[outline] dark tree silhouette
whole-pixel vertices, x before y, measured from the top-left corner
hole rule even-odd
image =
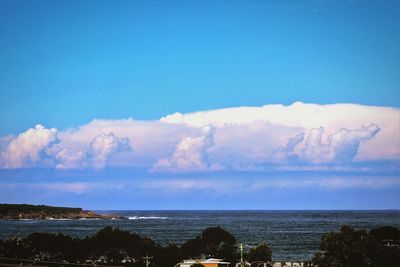
[[[373,229],[370,231],[370,235],[375,239],[378,241],[389,240],[400,240],[400,230],[394,227],[390,226],[385,226],[379,228]]]
[[[83,238],[73,238],[63,234],[41,233],[34,233],[23,239],[11,238],[7,240],[0,240],[0,257],[4,257],[26,259],[35,259],[55,261],[67,261],[71,263],[81,263],[88,262],[102,264],[114,264],[139,267],[144,266],[142,257],[146,255],[154,256],[150,266],[159,267],[172,267],[185,258],[196,257],[213,250],[213,256],[228,259],[235,256],[234,238],[230,233],[219,227],[209,228],[203,231],[206,240],[199,237],[189,240],[180,247],[176,245],[161,246],[151,239],[133,233],[108,226],[98,231],[95,235]]]
[[[371,230],[369,234],[366,230],[355,230],[348,226],[342,226],[339,233],[332,232],[323,236],[320,242],[320,249],[322,252],[317,253],[313,259],[314,263],[322,267],[327,266],[349,267],[380,266],[394,266],[400,262],[400,250],[398,246],[389,247],[382,244],[381,239],[391,237],[396,238],[398,230],[391,228],[379,228]]]
[[[200,256],[205,250],[204,245],[202,239],[198,236],[197,238],[191,239],[187,241],[181,246],[181,250],[184,257],[185,258],[192,258],[198,256]]]
[[[251,262],[259,261],[268,262],[272,260],[272,252],[270,248],[267,243],[263,242],[264,243],[261,243],[255,247],[251,248],[248,255],[248,261]]]
[[[236,239],[232,234],[220,227],[209,227],[202,232],[202,240],[204,248],[204,254],[207,256],[220,258],[231,261],[235,260],[236,252]]]
[[[86,262],[137,267],[144,267],[142,258],[146,254],[153,257],[151,267],[172,267],[183,259],[200,257],[202,255],[219,258],[234,263],[238,257],[236,245],[236,240],[232,234],[219,227],[206,228],[201,235],[185,242],[181,247],[175,245],[161,246],[151,239],[126,231],[106,226],[94,235],[84,238],[73,238],[64,234],[34,233],[25,238],[10,238],[6,240],[0,240],[0,257],[27,259],[36,259],[56,261],[67,261],[71,263],[82,263]],[[393,227],[381,227],[368,232],[364,230],[356,230],[344,225],[339,232],[332,232],[324,235],[320,242],[320,252],[315,255],[313,262],[321,267],[329,266],[346,267],[364,267],[397,266],[400,261],[399,234],[400,230]],[[249,261],[271,261],[271,250],[266,243],[262,243],[250,249],[246,257]]]
[[[156,266],[171,266],[171,267],[175,265],[179,262],[183,260],[182,254],[180,249],[177,245],[173,244],[171,244],[164,248],[161,248],[155,255],[154,261]]]

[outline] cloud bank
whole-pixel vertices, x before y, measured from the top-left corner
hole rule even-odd
[[[294,169],[346,169],[350,170],[362,167],[364,171],[378,171],[386,168],[382,163],[389,162],[395,170],[400,170],[400,109],[396,108],[346,104],[318,105],[297,102],[289,106],[277,105],[267,105],[259,107],[242,107],[203,111],[185,114],[177,113],[166,116],[157,121],[142,121],[130,119],[114,120],[94,120],[77,128],[64,130],[49,129],[39,124],[16,136],[8,136],[0,138],[0,164],[2,169],[10,169],[44,167],[62,169],[79,169],[86,168],[98,170],[109,167],[143,168],[153,172],[201,172],[249,170]]]
[[[56,138],[57,133],[57,129],[53,128],[51,129],[47,129],[39,124],[32,128],[20,134],[16,137],[11,139],[8,144],[1,152],[1,161],[4,168],[20,168],[29,165],[37,163],[43,159],[40,154],[43,150],[51,144]]]
[[[328,136],[325,145],[322,141],[324,130],[323,126],[317,129],[312,129],[309,133],[303,149],[300,154],[301,159],[306,162],[318,163],[335,162],[342,163],[351,162],[357,154],[362,141],[371,140],[380,130],[377,124],[372,124],[367,127],[363,126],[354,130],[342,128],[335,133]],[[296,138],[292,143],[296,144]]]
[[[200,129],[199,135],[194,137],[184,137],[176,146],[172,154],[169,158],[164,158],[159,160],[153,167],[153,171],[196,171],[207,170],[212,166],[208,159],[208,154],[212,151],[215,144],[214,139],[215,129],[211,126],[205,126]]]

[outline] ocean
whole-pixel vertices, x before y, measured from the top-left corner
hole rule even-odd
[[[13,236],[23,237],[33,232],[44,232],[61,233],[81,237],[94,234],[100,229],[109,225],[140,234],[151,238],[162,244],[174,243],[179,244],[200,234],[203,229],[212,226],[219,226],[231,232],[236,238],[238,243],[242,243],[248,247],[265,241],[272,247],[272,255],[274,260],[305,260],[310,259],[318,249],[319,240],[323,234],[332,231],[339,231],[341,225],[349,225],[357,229],[368,229],[388,225],[400,228],[400,211],[130,211],[96,211],[103,214],[114,214],[129,217],[129,220],[0,220],[0,238],[4,239]]]

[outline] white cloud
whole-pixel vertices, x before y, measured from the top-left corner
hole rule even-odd
[[[273,162],[284,163],[285,163],[292,160],[297,160],[298,156],[294,151],[297,145],[303,142],[305,134],[301,132],[295,136],[290,138],[287,142],[286,146],[278,148],[277,150],[273,151],[272,156],[271,154],[271,159]]]
[[[158,121],[139,121],[131,119],[111,120],[95,120],[76,128],[59,131],[38,126],[23,133],[16,137],[1,137],[0,142],[2,168],[18,168],[40,166],[51,166],[61,169],[90,168],[98,169],[109,166],[121,166],[171,172],[209,171],[222,169],[231,170],[262,170],[266,168],[293,169],[349,169],[357,166],[344,166],[352,162],[399,161],[396,168],[400,170],[400,112],[398,108],[368,106],[349,104],[317,105],[298,102],[288,106],[278,105],[267,105],[259,107],[240,107],[206,111],[184,114],[176,113],[162,118]]]
[[[377,124],[372,124],[367,127],[363,126],[361,128],[353,130],[342,128],[337,132],[328,136],[326,144],[322,143],[322,138],[324,131],[323,127],[311,130],[308,136],[304,147],[300,154],[301,160],[313,163],[349,163],[354,159],[358,152],[361,142],[372,139],[380,130]]]
[[[208,170],[211,168],[215,168],[218,166],[209,164],[208,155],[213,149],[215,144],[214,141],[215,128],[209,126],[205,126],[200,129],[199,135],[194,137],[185,137],[176,145],[175,149],[170,157],[161,159],[156,163],[152,169],[155,171],[201,171]]]
[[[176,124],[183,124],[195,127],[201,127],[207,125],[212,125],[216,127],[222,127],[228,124],[249,124],[262,121],[269,122],[273,124],[283,125],[292,127],[313,128],[321,126],[331,126],[334,128],[342,128],[340,127],[350,128],[356,124],[367,124],[371,121],[379,122],[388,116],[392,119],[399,116],[399,109],[387,107],[368,106],[355,104],[332,104],[328,105],[310,104],[297,102],[288,106],[280,105],[266,105],[259,107],[241,107],[220,109],[183,114],[179,113],[175,113],[161,118],[160,121]]]
[[[334,190],[355,189],[380,189],[394,187],[400,187],[400,179],[392,177],[328,177],[324,178],[292,179],[285,178],[275,179],[262,179],[252,182],[247,190],[254,191],[269,189],[275,189],[310,188],[310,187],[317,188]]]
[[[12,139],[1,153],[1,160],[4,168],[17,168],[29,166],[33,164],[38,163],[41,159],[40,153],[52,142],[56,140],[57,129],[54,128],[48,129],[39,124],[32,128],[31,128]]]
[[[106,162],[107,167],[108,166],[150,167],[159,158],[168,156],[168,152],[184,137],[196,132],[198,129],[188,129],[184,126],[166,124],[155,121],[138,121],[131,119],[125,119],[121,120],[94,120],[89,123],[74,129],[69,129],[58,134],[59,142],[48,149],[50,154],[54,155],[66,148],[66,159],[71,158],[71,166],[76,164],[73,162],[78,162],[80,167],[90,167],[89,161],[83,164],[81,159],[75,159],[77,154],[82,154],[86,157],[92,142],[98,135],[112,133],[121,140],[127,138],[129,141],[129,145],[134,149],[127,151],[114,153]]]
[[[49,182],[47,183],[0,183],[0,190],[21,190],[28,191],[32,190],[40,192],[45,195],[56,195],[62,193],[71,193],[79,195],[84,194],[91,192],[97,192],[105,190],[122,190],[125,186],[122,184],[109,183],[101,182]]]
[[[56,164],[55,167],[59,169],[71,169],[87,167],[87,164],[86,153],[81,151],[75,151],[75,152],[68,148],[61,148],[55,155]]]
[[[100,169],[104,168],[111,157],[121,152],[130,152],[132,149],[128,138],[119,138],[112,132],[106,133],[102,133],[93,138],[86,150],[84,146],[74,151],[73,148],[66,147],[61,144],[58,144],[52,148],[48,149],[49,153],[53,153],[57,163],[55,168],[62,169],[87,168],[88,167],[96,169]]]
[[[130,146],[128,138],[124,138],[120,139],[115,136],[113,132],[109,132],[108,134],[101,134],[95,137],[91,143],[88,153],[92,166],[97,169],[103,168],[107,162],[110,157],[118,152],[129,151],[133,149]]]
[[[245,107],[229,108],[183,114],[179,113],[168,115],[159,120],[163,122],[180,125],[186,125],[192,127],[200,127],[206,125],[212,125],[217,128],[223,128],[233,125],[241,127],[244,132],[252,125],[264,124],[277,125],[291,129],[295,128],[300,129],[297,133],[315,128],[324,127],[324,134],[330,135],[336,132],[341,128],[352,129],[365,125],[376,124],[381,129],[378,136],[374,140],[360,147],[360,152],[357,158],[364,160],[391,159],[396,159],[400,158],[400,138],[396,138],[400,135],[400,110],[397,108],[361,105],[355,104],[332,104],[328,105],[310,104],[298,102],[288,106],[280,105],[266,105],[259,107]],[[285,142],[294,135],[290,136],[285,136]],[[283,146],[282,143],[274,149]]]

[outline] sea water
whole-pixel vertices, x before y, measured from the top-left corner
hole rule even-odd
[[[0,238],[4,239],[13,236],[23,237],[33,232],[49,232],[56,233],[60,232],[68,235],[81,237],[92,235],[105,226],[109,225],[140,234],[151,238],[164,245],[173,243],[180,244],[200,234],[205,228],[213,226],[220,226],[233,234],[239,242],[248,247],[265,241],[271,246],[274,260],[302,260],[311,259],[313,255],[318,249],[319,240],[323,234],[332,231],[339,231],[342,225],[348,225],[358,229],[368,229],[388,225],[400,228],[400,211],[130,211],[98,211],[98,213],[121,215],[130,219],[123,220],[0,220]]]

